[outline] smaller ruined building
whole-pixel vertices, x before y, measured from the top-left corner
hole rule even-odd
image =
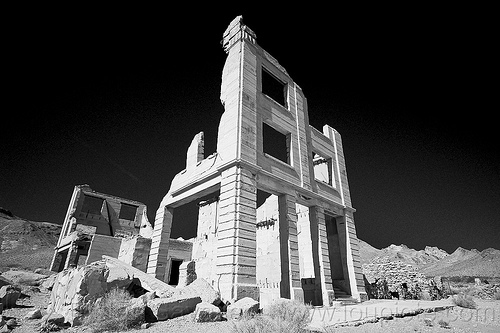
[[[146,272],[147,263],[151,246],[151,240],[153,229],[147,218],[147,206],[140,202],[94,191],[87,185],[79,185],[74,188],[50,269],[57,272],[69,267],[82,266],[102,259],[103,254],[115,258]],[[182,240],[171,240],[171,255],[167,260],[177,262],[190,261],[192,244]],[[165,282],[177,285],[178,277],[178,272]]]

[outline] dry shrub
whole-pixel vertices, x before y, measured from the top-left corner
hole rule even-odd
[[[129,311],[132,298],[127,291],[120,289],[113,289],[107,293],[98,301],[94,305],[90,310],[88,315],[84,320],[83,324],[92,328],[93,332],[116,331],[121,331],[126,330],[141,324],[144,318],[144,314],[139,313],[136,311]]]
[[[274,303],[266,310],[264,314],[260,314],[252,316],[244,316],[238,321],[234,323],[235,332],[242,333],[252,333],[256,332],[261,333],[273,332],[286,333],[301,333],[306,332],[306,327],[310,321],[310,307],[298,302],[284,299],[280,299]]]
[[[460,294],[453,297],[453,303],[456,305],[464,308],[475,309],[477,308],[477,306],[475,302],[471,296],[462,294]]]

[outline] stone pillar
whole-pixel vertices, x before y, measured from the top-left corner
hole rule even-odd
[[[256,282],[256,196],[257,190],[255,176],[250,172],[238,166],[234,166],[222,172],[220,194],[216,270],[218,277],[217,286],[224,300],[237,300],[247,296],[259,300],[259,292]]]
[[[72,242],[69,247],[65,263],[64,268],[65,269],[71,267],[71,265],[74,265],[76,268],[78,257],[78,245],[74,242]]]
[[[321,299],[324,306],[330,306],[334,299],[333,283],[331,278],[330,263],[328,248],[328,242],[326,229],[324,209],[319,206],[314,206],[309,209],[309,217],[310,221],[313,261],[315,277],[315,294],[316,302],[320,303]]]
[[[149,256],[147,268],[147,273],[153,275],[158,279],[166,282],[167,277],[165,276],[167,265],[168,251],[173,214],[173,209],[165,206],[160,206],[156,213],[154,229],[152,238],[151,249],[149,253]]]
[[[281,276],[280,291],[280,297],[296,300],[302,302],[304,301],[304,297],[300,279],[299,251],[298,247],[297,226],[296,204],[294,196],[283,194],[278,198],[279,216],[280,248]]]

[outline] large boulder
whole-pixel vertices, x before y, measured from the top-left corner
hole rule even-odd
[[[79,325],[84,316],[97,299],[101,297],[108,291],[107,282],[109,271],[105,263],[101,261],[83,267],[64,270],[58,274],[53,286],[49,305],[47,309],[47,313],[57,313],[63,316],[66,322],[68,322],[72,325]]]
[[[183,297],[187,297],[191,296],[194,297],[199,296],[203,302],[209,303],[211,304],[218,305],[221,301],[220,297],[220,293],[213,288],[207,281],[201,278],[198,278],[191,283],[185,287],[180,289],[176,289],[176,294],[177,294]]]
[[[232,304],[228,305],[227,310],[227,319],[238,319],[242,316],[251,315],[259,313],[260,303],[249,297],[245,297]]]
[[[17,287],[10,285],[6,285],[0,288],[0,302],[2,305],[3,309],[11,308],[15,307],[17,299],[18,299],[21,294],[21,289]]]
[[[222,319],[222,315],[220,309],[216,306],[210,303],[205,302],[201,302],[196,305],[195,312],[195,319],[194,317],[195,322],[210,322],[221,321]]]
[[[159,298],[148,301],[147,305],[150,310],[150,314],[153,316],[154,320],[161,321],[178,317],[187,314],[192,313],[195,309],[197,304],[202,302],[200,297],[189,297],[175,296],[168,298]]]

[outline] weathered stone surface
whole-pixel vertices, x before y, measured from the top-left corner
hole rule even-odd
[[[27,313],[24,317],[26,319],[39,319],[43,317],[40,309],[36,309]]]
[[[139,284],[142,288],[152,291],[139,298],[144,305],[142,310],[136,310],[144,312],[145,305],[149,299],[153,299],[158,294],[172,296],[174,288],[135,268],[121,262],[116,259],[107,257],[102,260],[83,267],[63,271],[57,274],[52,289],[50,303],[47,309],[48,312],[56,312],[61,314],[65,317],[65,321],[73,325],[80,325],[81,321],[98,298],[102,297],[107,292],[115,288],[127,289],[132,287],[132,285]],[[139,300],[136,305],[139,307]]]
[[[116,277],[124,277],[125,274],[127,274],[131,280],[136,279],[140,281],[141,287],[149,291],[154,291],[158,297],[169,297],[173,295],[175,291],[175,288],[162,281],[157,279],[151,275],[144,272],[138,269],[126,264],[117,259],[107,256],[103,256],[103,259],[110,270],[115,272]]]
[[[3,273],[2,272],[3,277],[11,281],[16,285],[22,284],[29,285],[37,285],[39,284],[41,280],[46,278],[46,275],[38,274],[33,272],[23,271],[10,270]]]
[[[64,270],[58,274],[51,293],[51,297],[47,312],[50,313],[54,312],[62,315],[66,321],[73,325],[80,325],[84,315],[88,312],[89,307],[108,290],[107,284],[107,280],[109,273],[108,269],[104,262],[97,262],[80,268]]]
[[[159,298],[152,300],[148,302],[148,306],[155,320],[161,321],[178,317],[183,315],[188,314],[194,311],[198,303],[201,303],[201,297],[188,297],[176,296],[178,297],[164,298]]]
[[[14,282],[1,275],[0,276],[0,288],[6,285],[14,285]]]
[[[56,272],[51,271],[47,269],[42,268],[38,268],[34,270],[34,273],[42,275],[49,276],[56,274]]]
[[[195,319],[193,319],[197,322],[212,322],[219,321],[222,319],[222,315],[220,309],[216,306],[210,303],[205,302],[201,302],[196,305],[195,312]]]
[[[147,298],[132,298],[134,299],[130,300],[130,304],[127,308],[127,317],[131,320],[130,323],[132,325],[137,325],[142,323],[145,321],[146,303]]]
[[[208,282],[201,278],[195,280],[187,286],[177,291],[178,295],[182,297],[192,297],[199,296],[203,302],[212,304],[217,305],[221,302],[219,292],[213,289],[213,288]]]
[[[236,302],[227,306],[227,319],[237,319],[244,315],[250,315],[255,314],[259,312],[259,304],[260,303],[249,297],[244,297]]]
[[[191,283],[197,279],[196,267],[196,263],[193,261],[192,261],[188,263],[186,273],[186,286],[190,285]]]
[[[65,317],[61,314],[57,313],[48,313],[48,314],[42,317],[42,321],[43,325],[55,325],[60,326],[64,325],[65,321]]]
[[[17,299],[18,299],[21,294],[21,289],[17,287],[10,285],[6,285],[0,288],[0,302],[2,305],[4,309],[15,307]]]
[[[16,327],[20,325],[19,324],[15,318],[12,318],[6,321],[7,328],[8,326],[11,330],[12,329]]]
[[[54,284],[57,278],[57,274],[53,274],[55,275],[52,275],[43,280],[40,285],[41,287],[46,289],[48,290],[52,290]]]

